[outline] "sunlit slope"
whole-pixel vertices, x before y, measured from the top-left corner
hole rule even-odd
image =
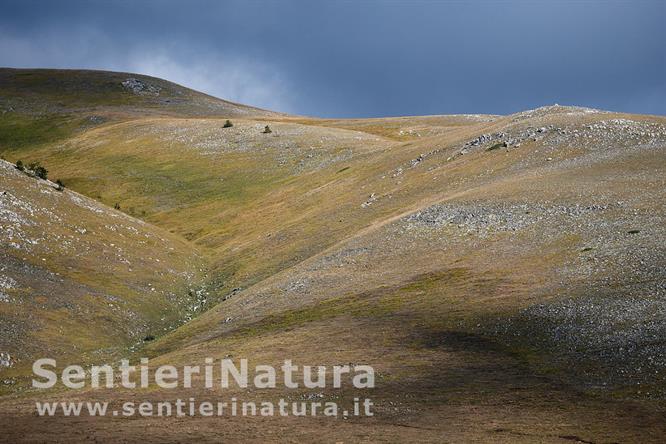
[[[291,121],[307,124],[326,127],[348,129],[379,135],[397,141],[406,141],[415,140],[437,136],[448,135],[453,131],[469,126],[478,126],[484,123],[489,123],[500,117],[495,115],[467,114],[455,115],[410,116],[360,119],[309,119],[294,117],[290,118]]]
[[[573,165],[592,165],[580,173],[585,182],[574,187],[567,198],[582,206],[581,193],[602,195],[610,179],[590,180],[606,168],[602,161],[609,156],[627,155],[625,150],[660,141],[663,119],[615,114],[565,107],[550,107],[511,116],[442,116],[356,120],[330,120],[281,118],[256,120],[235,119],[233,128],[223,128],[221,119],[143,118],[93,129],[71,139],[20,152],[9,152],[14,161],[20,153],[27,160],[39,160],[48,165],[54,177],[62,178],[68,185],[110,206],[118,204],[121,210],[158,225],[196,243],[210,255],[219,298],[234,288],[243,288],[314,255],[353,235],[442,199],[477,191],[490,196],[502,187],[544,187],[550,182],[539,180],[540,174],[568,174]],[[518,188],[514,198],[533,197],[529,188]],[[650,164],[642,151],[636,169]],[[266,123],[273,129],[268,135],[262,131]],[[560,200],[566,188],[558,186]]]
[[[0,68],[0,152],[21,149],[63,140],[74,135],[99,126],[140,116],[219,116],[224,117],[247,116],[273,116],[279,114],[219,99],[158,78],[130,73],[81,70],[28,69]]]
[[[392,146],[362,158],[354,165],[360,173],[316,207],[301,197],[303,231],[318,230],[331,243],[340,234],[326,221],[352,219],[358,231],[307,259],[231,296],[226,301],[152,346],[155,353],[181,353],[205,348],[230,335],[245,335],[305,326],[314,321],[352,317],[372,324],[377,317],[395,329],[426,329],[429,336],[452,332],[479,335],[521,351],[535,367],[559,371],[568,381],[586,387],[606,386],[613,389],[658,394],[666,387],[659,371],[665,351],[658,342],[666,317],[662,309],[666,234],[663,223],[666,143],[666,127],[664,118],[611,114],[582,109],[557,107],[500,118],[484,131],[488,136],[476,145],[479,135],[459,140],[439,138]],[[289,227],[279,228],[290,199],[275,207],[272,235],[289,232]],[[274,248],[258,235],[251,244],[268,255]]]
[[[233,128],[223,129],[221,120],[181,120],[159,119],[133,121],[94,131],[62,144],[31,152],[28,159],[40,159],[51,168],[54,177],[61,177],[68,185],[112,206],[118,202],[122,210],[162,226],[202,245],[214,249],[236,233],[269,223],[265,220],[252,220],[263,207],[263,203],[270,195],[281,194],[295,198],[306,193],[320,175],[333,177],[348,161],[381,145],[376,137],[349,131],[337,131],[290,124],[274,123],[272,134],[263,134],[264,124],[236,119]]]
[[[202,260],[190,245],[172,235],[68,190],[58,191],[53,183],[37,179],[15,169],[13,165],[0,160],[0,350],[11,357],[2,366],[3,390],[23,383],[20,379],[31,367],[33,360],[40,357],[62,359],[68,362],[86,362],[103,360],[113,353],[127,353],[126,347],[142,343],[145,336],[159,336],[194,312],[197,298],[193,295],[202,276]]]
[[[247,286],[316,253],[371,223],[381,214],[387,214],[433,191],[428,187],[384,207],[374,203],[384,177],[397,174],[394,169],[410,165],[417,147],[365,132],[318,126],[316,121],[296,123],[289,119],[271,121],[234,119],[232,128],[223,128],[224,120],[145,118],[98,128],[66,141],[22,152],[24,161],[37,159],[50,167],[52,176],[60,178],[69,186],[110,206],[119,205],[121,210],[169,230],[197,244],[210,254],[219,297],[234,288]],[[433,140],[438,146],[471,137],[480,125],[488,125],[489,118],[462,117],[447,119],[451,134]],[[271,127],[272,133],[263,133],[266,123]],[[12,153],[14,160],[22,153]]]
[[[256,111],[261,120],[235,119],[233,128],[223,128],[224,119],[147,118],[154,114],[170,114],[171,103],[166,101],[169,95],[195,96],[188,106],[212,99],[161,80],[134,76],[145,88],[137,92],[123,85],[128,75],[117,73],[43,70],[34,71],[6,70],[4,90],[26,102],[25,112],[57,102],[61,94],[66,109],[75,109],[99,117],[98,109],[114,109],[108,120],[93,118],[90,125],[62,129],[50,113],[47,128],[26,128],[27,139],[1,147],[8,160],[40,161],[48,167],[52,177],[62,179],[68,186],[110,206],[119,205],[124,212],[157,224],[211,251],[220,292],[249,285],[315,253],[372,222],[377,215],[370,206],[374,191],[366,189],[368,177],[385,172],[384,162],[411,162],[411,145],[400,146],[400,141],[436,136],[460,141],[496,119],[492,116],[440,116],[343,121],[300,119]],[[2,116],[9,122],[20,108],[14,107]],[[8,132],[14,139],[19,132],[11,124]],[[262,133],[266,123],[272,127],[273,133]]]
[[[225,418],[225,428],[217,418],[196,418],[184,425],[139,418],[125,430],[135,439],[170,439],[187,437],[270,440],[330,438],[338,440],[460,442],[660,442],[665,432],[663,412],[652,398],[664,398],[663,350],[664,214],[666,127],[664,118],[606,113],[577,108],[551,107],[453,129],[446,134],[404,142],[376,140],[380,146],[353,156],[344,165],[298,173],[243,202],[241,215],[193,240],[205,247],[220,271],[228,261],[239,265],[251,279],[276,255],[282,259],[280,269],[254,285],[229,293],[228,298],[196,319],[148,345],[141,353],[150,356],[152,364],[200,364],[203,358],[250,358],[250,364],[280,364],[286,357],[302,365],[371,364],[377,371],[377,388],[369,392],[327,389],[227,390],[213,393],[199,388],[163,391],[154,387],[141,394],[152,401],[193,397],[200,400],[234,396],[242,400],[331,399],[344,403],[360,395],[374,399],[376,417],[330,421],[314,418]],[[16,419],[30,437],[65,422],[29,422],[30,406],[15,402],[4,409],[25,412]],[[134,392],[115,389],[69,394],[119,404]],[[97,419],[81,426],[88,434],[111,437],[115,423],[110,419]],[[300,242],[311,246],[310,255],[293,258],[288,246]],[[235,234],[217,244],[218,229],[229,229]],[[199,220],[201,213],[189,213],[192,222]]]
[[[95,232],[96,254],[81,260],[69,250],[49,256],[36,249],[20,260],[47,267],[79,285],[126,300],[142,320],[116,342],[135,343],[156,330],[149,300],[157,293],[156,308],[172,314],[163,324],[175,325],[185,305],[206,300],[207,312],[141,349],[156,363],[197,364],[205,357],[242,357],[277,364],[286,357],[311,365],[364,362],[379,370],[378,389],[372,393],[382,418],[367,422],[345,421],[345,439],[392,440],[414,436],[430,441],[523,440],[647,441],[663,432],[663,417],[649,400],[665,396],[664,304],[666,144],[666,119],[555,105],[508,116],[464,115],[345,120],[229,114],[234,126],[223,128],[227,115],[171,114],[157,96],[138,113],[118,104],[100,123],[46,139],[2,148],[7,160],[39,161],[70,188],[87,195],[99,219],[76,216],[85,231],[71,242],[84,242],[86,233]],[[139,274],[122,260],[110,273],[101,265],[115,260],[103,252],[123,243],[100,226],[102,220],[125,220],[166,240],[145,244],[127,236],[128,261],[147,268]],[[280,418],[260,423],[234,423],[256,437],[284,436],[284,430],[297,430],[301,436],[334,431],[316,420],[293,424]],[[145,427],[141,419],[131,436],[158,439],[188,431]],[[6,180],[21,181],[13,192],[47,184],[24,176],[6,165]],[[48,189],[24,197],[25,202],[67,201],[64,194]],[[104,391],[82,395],[118,401],[130,397],[129,393]],[[125,313],[109,318],[108,325],[132,325]],[[111,421],[90,422],[95,431],[112,430]],[[169,396],[201,398],[207,394],[184,390]],[[71,320],[77,310],[68,305],[57,314]],[[200,421],[195,430],[209,430],[219,423]],[[18,310],[11,320],[34,318]],[[353,392],[322,394],[351,399]],[[190,291],[201,277],[204,292]],[[35,225],[35,233],[58,229]],[[182,278],[205,268],[205,276]],[[233,393],[245,397],[259,394],[240,390]],[[167,298],[183,294],[187,304]],[[320,396],[303,390],[296,397]],[[38,291],[57,296],[56,288]],[[165,394],[150,390],[156,400]],[[277,391],[269,396],[295,395]]]

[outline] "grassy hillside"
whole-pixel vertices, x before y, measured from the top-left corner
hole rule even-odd
[[[215,116],[230,117],[251,115],[256,116],[269,116],[275,113],[218,99],[164,80],[139,74],[82,70],[23,69],[0,68],[0,152],[64,140],[68,137],[108,123],[143,116]]]
[[[565,380],[582,388],[603,388],[659,397],[666,386],[660,373],[663,350],[652,341],[661,334],[665,251],[659,241],[665,235],[660,212],[665,171],[652,165],[662,164],[666,139],[664,120],[562,108],[556,108],[496,120],[486,133],[501,134],[507,148],[492,139],[479,145],[466,145],[474,137],[435,138],[378,151],[355,161],[362,174],[315,203],[315,198],[293,197],[302,212],[312,211],[300,229],[326,233],[326,241],[308,240],[315,254],[231,298],[154,345],[157,352],[181,350],[184,345],[200,346],[284,311],[313,309],[323,301],[359,297],[406,285],[421,295],[415,301],[410,294],[392,296],[380,316],[414,315],[418,326],[433,324],[428,329],[486,336],[515,350],[544,371],[565,372]],[[280,207],[271,207],[278,221],[288,221],[295,209],[288,210],[289,198]],[[258,235],[253,241],[258,251],[280,251]],[[236,244],[239,234],[232,238],[229,256],[250,246]],[[451,292],[450,272],[460,281],[461,289]],[[352,236],[344,232],[345,219],[358,227]],[[292,230],[285,222],[277,235],[284,236]],[[400,317],[396,329],[405,327],[405,318]],[[567,369],[585,369],[574,376]],[[326,312],[325,318],[346,313]],[[374,316],[362,310],[361,316]]]
[[[98,110],[104,113],[179,115],[204,116],[275,115],[276,113],[219,99],[162,79],[133,73],[79,70],[27,69],[0,68],[0,84],[3,111],[31,114],[50,113],[87,113]]]
[[[666,263],[664,209],[666,118],[603,112],[584,108],[553,106],[507,116],[466,115],[344,120],[303,118],[249,111],[244,114],[207,113],[199,98],[176,112],[156,96],[132,95],[114,91],[124,74],[104,74],[113,101],[94,96],[72,99],[77,118],[106,110],[109,119],[95,126],[70,128],[49,113],[51,128],[42,133],[26,128],[24,142],[5,145],[3,153],[8,160],[39,161],[70,188],[87,196],[103,221],[115,215],[165,239],[166,244],[137,245],[134,238],[127,238],[126,254],[161,259],[130,275],[119,265],[117,282],[102,266],[115,260],[103,255],[68,264],[78,283],[134,300],[136,316],[153,321],[156,307],[141,306],[157,293],[169,327],[196,298],[176,289],[205,284],[208,311],[141,349],[158,363],[197,364],[205,357],[248,357],[252,362],[277,363],[286,357],[309,364],[368,363],[382,375],[372,396],[377,401],[378,416],[332,423],[319,420],[233,418],[233,426],[219,430],[219,422],[202,418],[185,426],[146,427],[148,419],[137,419],[127,430],[134,439],[176,439],[194,434],[201,439],[310,439],[318,432],[337,440],[382,440],[542,442],[658,441],[665,431],[662,401],[666,393],[663,301]],[[52,255],[32,251],[20,261],[42,263],[63,274],[61,261],[73,261],[69,252]],[[82,433],[108,438],[114,429],[113,420],[101,419],[82,425]],[[118,402],[134,395],[117,389],[75,395]],[[120,245],[116,231],[85,228],[98,234],[90,242]],[[144,395],[155,398],[210,396],[193,390],[166,394],[153,387]],[[265,394],[248,391],[232,392],[239,397],[312,396],[310,392],[277,392]],[[3,180],[48,186],[6,167]],[[24,413],[16,413],[16,434],[33,433]],[[7,400],[4,411],[28,412],[27,403]],[[179,87],[152,79],[151,83],[174,95]],[[31,91],[48,97],[54,88],[38,83]],[[155,327],[145,327],[122,338],[138,338]],[[355,392],[322,394],[350,400]],[[47,194],[32,192],[25,201],[44,199]],[[22,139],[16,125],[7,138]],[[83,228],[101,222],[81,218]],[[166,301],[168,292],[185,297]],[[222,127],[228,115],[234,127]]]
[[[146,336],[159,336],[192,314],[198,299],[189,293],[198,290],[202,279],[203,261],[195,249],[178,238],[69,190],[58,191],[54,183],[29,176],[5,161],[0,161],[0,316],[1,321],[0,349],[11,357],[10,367],[2,369],[4,383],[0,387],[3,391],[24,386],[26,381],[22,379],[29,371],[35,358],[54,356],[72,362],[99,362],[127,352],[128,348],[141,344]]]

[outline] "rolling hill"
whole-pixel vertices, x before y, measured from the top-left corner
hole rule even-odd
[[[225,102],[158,79],[124,73],[0,69],[0,152],[8,162],[0,164],[1,286],[2,333],[0,351],[11,356],[0,377],[6,380],[0,415],[13,423],[5,438],[40,441],[46,431],[109,440],[119,425],[129,440],[230,439],[269,440],[400,441],[598,442],[621,441],[658,442],[664,431],[666,292],[665,194],[666,118],[554,105],[510,115],[456,115],[344,120],[291,116]],[[198,363],[204,358],[247,357],[252,362],[278,364],[286,358],[306,364],[366,363],[377,369],[374,418],[194,418],[188,422],[149,418],[120,422],[111,418],[34,418],[28,363],[47,350],[67,362],[110,362],[123,357],[150,356],[152,365]],[[117,404],[125,399],[204,398],[220,395],[196,389],[150,390],[103,389],[53,393],[54,399],[102,400]],[[223,395],[247,398],[317,396],[350,402],[359,392],[302,389],[295,391],[229,390]],[[40,162],[67,187],[65,191],[13,168],[15,161]]]
[[[198,285],[204,272],[204,261],[192,246],[172,235],[70,190],[59,191],[54,183],[29,176],[5,161],[0,161],[2,176],[0,210],[2,231],[0,293],[2,320],[1,347],[9,368],[3,369],[3,392],[12,387],[30,369],[35,359],[51,354],[75,362],[88,363],[110,358],[142,343],[145,337],[158,335],[184,321],[199,309],[196,298],[190,294],[202,290]]]

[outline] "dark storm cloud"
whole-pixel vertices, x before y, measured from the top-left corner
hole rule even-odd
[[[204,1],[0,1],[0,65],[23,67],[77,67],[133,71],[163,77],[227,99],[290,112],[323,116],[366,116],[455,113],[508,113],[552,103],[571,104],[642,113],[666,114],[666,2],[661,0],[605,1],[356,1],[352,2]]]

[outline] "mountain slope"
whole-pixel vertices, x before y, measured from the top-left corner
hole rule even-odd
[[[175,115],[153,97],[150,105],[94,127],[81,128],[56,139],[4,147],[8,160],[40,161],[69,187],[90,197],[89,205],[102,209],[102,219],[121,213],[106,209],[118,203],[122,211],[146,221],[142,229],[162,235],[175,250],[155,245],[130,249],[137,256],[168,254],[136,276],[134,298],[146,298],[141,282],[153,273],[164,290],[200,285],[208,291],[205,313],[140,348],[153,364],[200,364],[203,358],[248,357],[251,362],[278,364],[286,358],[305,364],[367,363],[381,375],[371,396],[377,403],[377,417],[330,422],[317,418],[232,418],[222,430],[215,418],[201,418],[189,424],[160,422],[163,427],[146,427],[151,419],[139,418],[126,430],[133,439],[179,439],[196,434],[199,439],[311,439],[315,434],[338,440],[515,441],[660,441],[666,421],[660,402],[666,393],[663,301],[666,263],[664,209],[666,174],[666,119],[555,105],[506,116],[465,115],[343,120],[298,118],[275,114],[232,116],[234,127],[223,128],[225,116]],[[0,413],[16,421],[15,435],[38,439],[42,429],[55,425],[65,434],[67,422],[28,419],[30,403],[20,399],[6,402]],[[278,389],[268,393],[237,389],[223,394],[248,399],[321,396],[346,402],[363,393]],[[119,402],[134,397],[134,391],[115,389],[56,395]],[[114,433],[114,420],[100,417],[81,426],[82,433],[107,439]],[[198,389],[167,392],[151,387],[147,399],[216,397]],[[189,281],[165,281],[162,266],[177,270],[207,270]],[[47,186],[6,167],[3,178]],[[80,115],[105,107],[87,98]],[[45,263],[58,268],[59,259],[47,255]],[[22,196],[28,202],[44,198],[41,193]],[[140,308],[137,313],[151,320],[151,310]],[[41,261],[36,251],[22,261]],[[111,232],[99,237],[117,245]],[[162,309],[182,314],[179,304]],[[100,256],[93,269],[112,259]],[[178,324],[174,315],[163,329]],[[85,263],[73,263],[73,269],[90,267]],[[105,280],[103,271],[92,281]]]
[[[3,353],[3,390],[26,385],[27,381],[21,379],[30,369],[34,360],[43,357],[55,357],[74,362],[98,362],[118,353],[126,353],[127,347],[140,344],[147,335],[158,336],[187,317],[198,301],[188,293],[196,289],[201,277],[202,259],[191,246],[171,235],[69,190],[58,191],[53,183],[28,176],[7,162],[0,161],[0,314],[2,329],[0,349]]]
[[[446,148],[447,139],[431,139],[407,148],[418,162],[400,161],[397,148],[357,162],[368,175],[341,199],[355,204],[349,215],[363,230],[227,300],[157,344],[160,352],[179,350],[183,345],[205,343],[288,310],[300,310],[322,301],[369,294],[387,287],[426,285],[426,300],[412,303],[399,298],[394,302],[409,312],[415,310],[441,329],[462,329],[461,333],[488,335],[511,346],[524,347],[527,343],[544,355],[536,359],[538,365],[554,366],[553,360],[564,368],[586,366],[585,374],[576,379],[585,386],[601,384],[623,390],[638,390],[660,396],[665,387],[659,371],[665,350],[654,342],[666,320],[661,309],[665,265],[663,210],[665,171],[658,165],[663,165],[666,131],[663,118],[630,117],[583,110],[556,108],[496,120],[494,129],[497,139],[474,145],[462,139]],[[472,300],[455,293],[452,300],[435,298],[450,284],[448,273],[463,277],[464,288],[482,293]],[[310,221],[326,233],[329,241],[337,236],[319,219],[327,219],[326,203],[316,207],[321,213]],[[483,295],[483,282],[495,283],[497,295]],[[354,190],[364,188],[376,196],[365,201]],[[432,154],[417,155],[429,145],[441,146]],[[377,173],[376,166],[391,162],[394,169]],[[271,251],[262,240],[256,239],[258,250]],[[308,208],[307,201],[300,200],[301,208]]]
[[[0,150],[18,149],[58,141],[98,126],[141,116],[197,116],[202,117],[275,116],[280,114],[219,99],[158,78],[130,73],[82,70],[26,69],[0,68]]]
[[[248,115],[259,116],[280,114],[219,99],[159,78],[138,74],[117,72],[81,70],[27,69],[0,68],[0,89],[2,93],[1,110],[29,114],[72,113],[98,111],[102,113],[178,115],[183,116],[228,116],[232,117]]]

